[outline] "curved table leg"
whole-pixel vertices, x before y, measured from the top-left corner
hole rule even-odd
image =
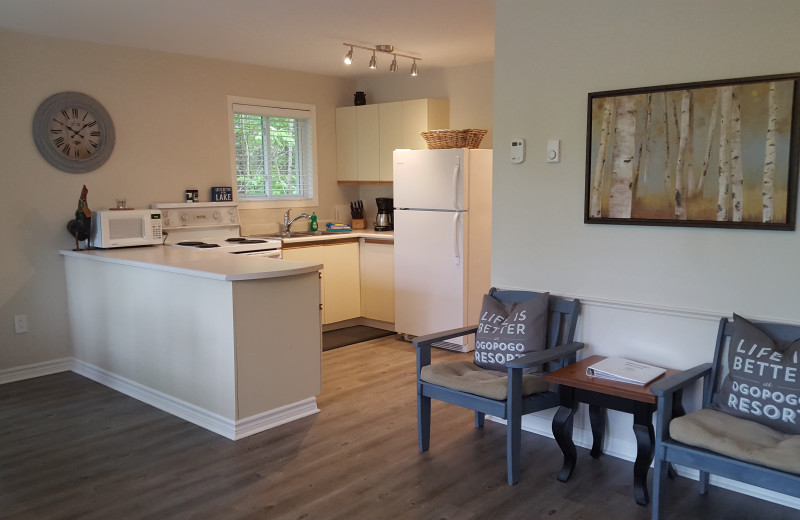
[[[589,405],[589,415],[593,439],[592,448],[590,454],[593,458],[599,458],[602,453],[602,443],[605,426],[605,409],[596,405]]]
[[[634,411],[634,421],[633,428],[637,443],[637,456],[634,463],[634,493],[637,504],[645,506],[649,503],[650,499],[647,484],[647,477],[654,454],[653,448],[655,441],[655,435],[652,420],[652,416],[653,410],[644,403],[636,403]]]
[[[576,448],[572,439],[573,425],[573,419],[577,405],[576,407],[575,403],[572,407],[560,406],[553,419],[552,426],[554,437],[562,451],[564,458],[564,462],[557,479],[562,482],[566,482],[570,477],[575,467],[577,456]]]

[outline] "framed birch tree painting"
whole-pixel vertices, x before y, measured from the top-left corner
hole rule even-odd
[[[794,230],[797,191],[799,118],[798,85],[800,73],[590,93],[588,103],[587,161],[584,222],[589,223],[719,227]]]

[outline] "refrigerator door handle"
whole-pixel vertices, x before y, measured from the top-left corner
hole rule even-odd
[[[461,259],[460,257],[459,238],[458,227],[459,219],[461,215],[460,213],[456,213],[453,218],[453,241],[454,259],[456,265],[460,264]]]
[[[460,210],[461,208],[459,205],[459,189],[458,191],[459,183],[460,159],[457,155],[456,160],[456,164],[454,168],[453,177],[453,189],[454,201],[453,206],[455,210]]]

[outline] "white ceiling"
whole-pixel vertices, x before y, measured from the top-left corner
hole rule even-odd
[[[397,52],[421,57],[420,75],[427,69],[460,66],[491,61],[494,56],[494,0],[0,0],[0,27],[27,33],[207,57],[329,75],[353,77],[376,73],[387,74],[391,57],[378,55],[378,71],[367,70],[370,52],[355,50],[356,62],[349,67],[342,64],[347,42],[370,46],[392,44]],[[409,73],[411,61],[398,57],[399,73]]]

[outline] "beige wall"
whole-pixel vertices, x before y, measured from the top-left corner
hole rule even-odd
[[[800,18],[800,1],[774,0],[767,2],[673,0],[669,2],[641,2],[637,0],[578,0],[567,2],[544,0],[498,0],[497,5],[495,92],[495,147],[502,151],[512,137],[520,136],[528,139],[528,161],[513,166],[503,152],[495,155],[494,279],[498,283],[535,287],[586,296],[726,313],[731,311],[800,322],[800,309],[795,302],[800,286],[795,259],[800,257],[798,232],[705,229],[663,227],[586,225],[583,221],[587,92],[800,71],[800,34],[796,23]],[[562,159],[559,164],[547,164],[544,153],[547,139],[561,139]]]
[[[74,246],[64,226],[73,217],[82,185],[89,187],[88,201],[91,209],[108,208],[116,197],[126,197],[130,206],[142,208],[154,202],[178,202],[186,188],[196,188],[207,201],[211,186],[231,185],[226,99],[230,95],[316,104],[320,197],[320,206],[306,209],[332,219],[334,206],[356,198],[357,188],[336,185],[335,107],[351,103],[356,81],[213,60],[40,37],[0,30],[0,174],[4,196],[0,211],[0,267],[0,370],[70,356],[64,266],[57,250]],[[54,169],[39,156],[31,137],[31,120],[38,105],[51,94],[69,90],[87,93],[100,101],[111,114],[116,128],[116,145],[112,156],[99,170],[86,174],[70,174]],[[277,225],[283,210],[243,212],[243,221]],[[27,314],[30,333],[14,334],[13,315]]]

